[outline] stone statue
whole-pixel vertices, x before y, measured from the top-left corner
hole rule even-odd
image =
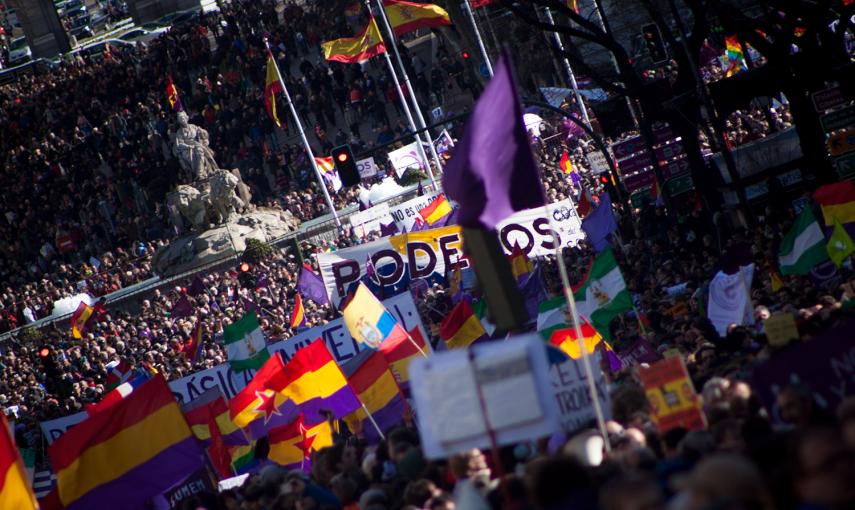
[[[214,158],[214,153],[209,146],[209,137],[206,130],[190,123],[186,113],[182,111],[177,114],[179,129],[173,134],[173,154],[178,158],[183,169],[189,171],[194,181],[206,180],[215,169],[219,168]]]

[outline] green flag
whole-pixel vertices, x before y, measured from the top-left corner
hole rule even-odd
[[[834,222],[833,230],[826,247],[829,257],[835,264],[838,268],[842,264],[843,260],[855,251],[855,244],[846,231],[835,217]]]
[[[579,315],[587,319],[594,328],[607,340],[611,340],[610,336],[609,325],[613,319],[632,309],[633,303],[611,248],[607,248],[598,254],[594,260],[586,278],[574,292],[577,308]]]
[[[780,245],[779,260],[780,272],[784,275],[791,275],[795,274],[802,275],[807,274],[812,268],[828,259],[828,253],[824,248],[825,238],[815,218],[811,206],[806,206],[795,222],[792,228],[782,240]]]

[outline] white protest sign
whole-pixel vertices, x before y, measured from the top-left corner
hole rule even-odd
[[[592,404],[587,380],[582,360],[567,359],[566,361],[556,364],[552,364],[549,369],[552,386],[560,417],[560,424],[567,433],[575,431],[596,418]],[[595,363],[594,377],[598,398],[606,420],[610,419],[610,401],[607,385],[602,371],[598,369]]]
[[[218,388],[226,399],[230,399],[246,386],[256,373],[252,370],[233,372],[227,362],[215,367],[195,373],[180,379],[170,382],[169,386],[179,403],[188,403],[209,389]],[[313,328],[284,340],[268,345],[269,352],[281,352],[285,360],[290,360],[297,351],[320,338],[324,340],[332,356],[339,365],[354,357],[360,349],[359,344],[353,340],[343,323],[343,319],[339,318],[324,325]],[[384,306],[408,332],[418,327],[423,338],[429,338],[410,293],[403,293],[383,301]],[[72,426],[84,420],[87,415],[84,411],[76,414],[58,419],[41,422],[42,431],[49,444],[59,437]]]
[[[604,154],[600,151],[595,151],[587,154],[585,154],[591,168],[592,174],[598,174],[607,173],[609,170],[609,165],[607,160]]]
[[[491,434],[499,446],[548,436],[559,430],[558,413],[549,379],[546,350],[542,340],[534,333],[501,342],[492,342],[473,346],[471,350],[452,350],[434,354],[430,357],[414,360],[410,366],[411,385],[423,448],[427,459],[445,458],[468,449],[488,447],[491,443]]]
[[[389,160],[395,170],[397,177],[401,178],[404,173],[408,168],[415,167],[420,170],[424,170],[424,166],[418,150],[417,141],[388,153]]]
[[[400,232],[409,231],[413,228],[416,218],[420,218],[419,211],[428,205],[438,196],[439,192],[432,192],[414,198],[389,208],[389,214]]]
[[[379,231],[381,223],[387,225],[393,222],[390,215],[389,206],[386,202],[378,205],[356,213],[350,216],[350,223],[357,235],[364,237],[371,231]]]
[[[378,172],[378,168],[375,162],[373,157],[369,157],[356,162],[357,167],[360,177],[364,179],[374,177]]]

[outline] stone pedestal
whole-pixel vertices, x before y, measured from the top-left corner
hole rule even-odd
[[[67,34],[61,24],[52,0],[10,0],[9,5],[15,8],[34,58],[51,58],[71,50]]]

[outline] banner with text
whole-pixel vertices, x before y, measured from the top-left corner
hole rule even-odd
[[[461,230],[458,225],[385,237],[376,241],[328,253],[320,253],[317,257],[323,279],[330,299],[334,306],[366,275],[369,259],[374,269],[374,273],[370,280],[385,290],[404,289],[412,280],[445,278],[447,272],[455,267],[463,253],[463,242]],[[497,226],[500,243],[509,255],[516,243],[529,257],[552,255],[555,251],[555,234],[560,245],[565,247],[574,246],[585,237],[577,214],[569,199],[549,206],[550,219],[546,217],[544,208],[539,208],[518,212]],[[469,267],[464,260],[461,267]],[[552,232],[551,225],[558,231]]]

